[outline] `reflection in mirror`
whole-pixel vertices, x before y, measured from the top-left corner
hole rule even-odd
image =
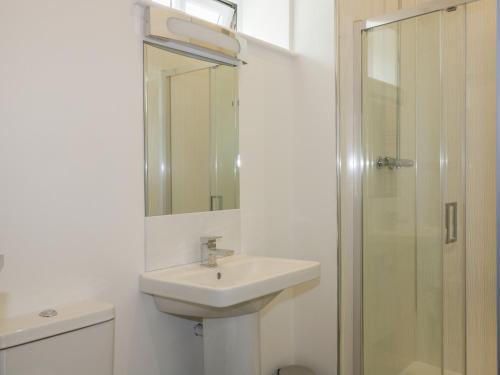
[[[236,68],[183,55],[145,43],[144,50],[145,120],[146,216],[153,216],[232,209],[239,209],[239,158],[237,72]]]

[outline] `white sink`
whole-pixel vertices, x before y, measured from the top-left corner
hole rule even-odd
[[[145,273],[141,276],[141,290],[145,293],[153,295],[159,310],[168,313],[184,316],[200,318],[218,318],[244,315],[259,311],[284,289],[318,278],[320,274],[320,266],[319,262],[238,255],[220,259],[218,267],[212,268],[203,267],[199,264],[193,264]]]
[[[140,285],[143,292],[153,296],[159,311],[181,316],[203,319],[204,365],[204,375],[261,375],[260,348],[260,316],[258,312],[284,289],[319,278],[320,274],[320,266],[319,262],[237,255],[221,259],[216,268],[203,267],[198,263],[145,273],[141,276]]]

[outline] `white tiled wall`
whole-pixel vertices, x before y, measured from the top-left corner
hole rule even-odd
[[[145,220],[146,248],[146,267],[148,271],[184,264],[198,262],[200,258],[200,236],[223,236],[218,242],[218,247],[231,250],[240,251],[240,210],[221,211],[150,217]]]

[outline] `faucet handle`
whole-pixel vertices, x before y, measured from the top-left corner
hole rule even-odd
[[[211,244],[215,245],[217,240],[223,238],[222,236],[204,236],[200,238],[201,245],[202,244],[207,244],[211,245]]]

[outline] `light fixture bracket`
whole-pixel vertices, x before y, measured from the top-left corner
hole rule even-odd
[[[238,62],[238,57],[242,49],[240,41],[234,31],[191,16],[187,14],[170,8],[150,6],[146,8],[145,21],[146,19],[146,37],[162,41],[169,44],[171,48],[179,47],[180,49],[187,48],[191,52],[198,50],[202,55],[208,53]]]

